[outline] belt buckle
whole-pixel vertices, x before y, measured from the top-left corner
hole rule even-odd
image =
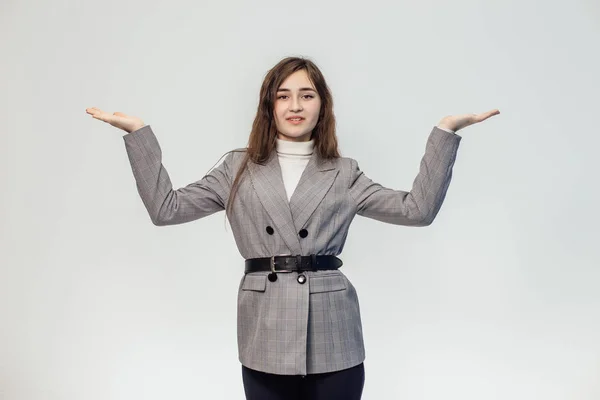
[[[276,266],[275,261],[275,257],[286,256],[291,256],[291,254],[281,254],[283,255],[271,256],[270,259],[270,263],[271,271],[272,273],[283,272],[293,272],[293,270],[276,270],[275,267]]]

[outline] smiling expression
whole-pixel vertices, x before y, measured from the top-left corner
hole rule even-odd
[[[311,82],[306,71],[307,70],[299,70],[290,75],[281,85],[278,89],[275,100],[274,111],[275,121],[278,133],[278,138],[282,140],[295,141],[307,141],[311,139],[312,132],[318,121],[321,107],[321,100],[314,86]]]

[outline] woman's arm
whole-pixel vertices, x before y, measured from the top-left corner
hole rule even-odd
[[[384,222],[398,225],[425,226],[432,224],[444,200],[452,175],[452,168],[454,164],[461,137],[438,127],[434,127],[427,141],[425,153],[421,160],[420,169],[410,192],[390,189],[372,181],[361,171],[356,161],[351,159],[351,172],[350,193],[357,205],[357,214]]]
[[[456,132],[466,127],[483,121],[500,113],[497,108],[484,113],[453,115],[444,117],[432,131],[427,142],[425,153],[421,161],[420,170],[414,181],[410,192],[386,188],[374,182],[363,174],[355,160],[351,160],[351,172],[350,193],[357,205],[357,214],[392,224],[418,226],[426,226],[431,224],[439,211],[446,195],[452,176],[452,170],[461,138]]]
[[[234,153],[229,153],[222,164],[198,181],[174,191],[167,171],[162,163],[162,153],[157,139],[150,126],[146,125],[123,136],[127,152],[139,194],[149,214],[151,221],[158,226],[179,224],[199,219],[224,209],[229,195],[230,188],[231,166]]]
[[[162,153],[157,139],[149,125],[145,124],[142,119],[120,112],[109,113],[96,107],[86,108],[86,113],[99,120],[107,123],[126,132],[123,137],[139,193],[154,225],[173,225],[195,220],[224,209],[229,195],[231,184],[231,174],[234,152],[230,152],[222,164],[200,180],[177,190],[173,190],[169,176],[162,162]]]

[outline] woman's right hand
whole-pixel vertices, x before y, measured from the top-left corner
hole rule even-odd
[[[86,112],[92,116],[92,117],[108,123],[111,125],[130,133],[139,129],[145,126],[144,122],[139,118],[132,116],[130,116],[120,112],[116,112],[112,114],[101,110],[96,107],[86,108]]]

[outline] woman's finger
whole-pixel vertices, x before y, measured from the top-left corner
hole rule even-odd
[[[120,118],[118,116],[109,114],[109,113],[101,110],[95,107],[91,107],[93,108],[86,110],[87,112],[93,116],[93,118],[98,119],[104,122],[106,122],[110,124],[113,124],[117,118]]]
[[[94,113],[94,117],[101,120],[105,122],[110,122],[112,116],[108,113],[103,111],[97,111]]]
[[[86,113],[90,114],[91,115],[96,118],[104,112],[96,107],[86,108]]]
[[[481,113],[479,118],[481,118],[480,121],[482,121],[500,113],[499,110],[495,109],[482,114]]]

